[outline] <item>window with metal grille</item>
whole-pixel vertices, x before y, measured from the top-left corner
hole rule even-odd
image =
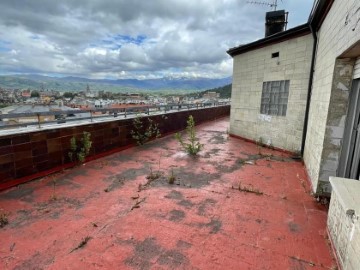
[[[288,102],[289,88],[290,80],[284,80],[282,81],[272,81],[264,82],[262,92],[260,112],[262,114],[280,116],[286,116],[287,106]]]

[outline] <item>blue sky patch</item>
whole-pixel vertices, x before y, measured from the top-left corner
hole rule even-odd
[[[138,45],[141,45],[145,41],[147,37],[144,35],[138,35],[137,37],[133,37],[126,35],[122,35],[118,34],[118,35],[113,36],[114,40],[119,41],[125,43],[130,43]]]
[[[33,34],[35,35],[31,35],[30,38],[34,40],[39,40],[40,38],[40,36]]]
[[[120,49],[123,45],[127,44],[131,44],[140,45],[144,43],[147,38],[145,35],[139,35],[135,37],[134,37],[127,35],[123,35],[120,34],[116,35],[110,35],[105,39],[101,40],[101,45],[110,49],[115,50]],[[90,44],[90,46],[94,45],[95,44]]]
[[[7,52],[11,51],[10,44],[11,46],[11,42],[10,42],[3,40],[0,39],[0,52]]]

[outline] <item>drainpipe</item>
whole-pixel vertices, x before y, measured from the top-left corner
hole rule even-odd
[[[310,21],[309,26],[314,39],[313,49],[312,56],[310,74],[308,89],[308,92],[306,106],[303,131],[302,138],[301,151],[301,155],[303,158],[305,147],[305,145],[308,127],[308,122],[310,105],[312,92],[313,81],[314,73],[315,61],[317,49],[318,38],[315,30]]]

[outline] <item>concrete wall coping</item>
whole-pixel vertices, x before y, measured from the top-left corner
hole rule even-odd
[[[339,201],[346,211],[347,215],[353,218],[359,219],[360,213],[360,181],[352,179],[343,178],[335,177],[330,177],[330,182],[332,187],[332,191],[336,194]]]
[[[162,115],[175,114],[179,112],[187,111],[202,110],[212,108],[210,105],[209,107],[203,107],[199,108],[195,107],[194,108],[178,110],[179,109],[170,110],[166,111],[155,111],[150,113],[152,114],[142,113],[137,114],[135,113],[129,114],[125,117],[124,115],[120,115],[116,117],[113,115],[109,115],[107,118],[103,117],[99,118],[95,117],[91,119],[81,120],[74,120],[63,123],[56,123],[51,124],[44,122],[41,123],[41,127],[35,125],[24,127],[13,128],[9,127],[9,129],[0,130],[0,138],[5,136],[25,134],[31,133],[48,130],[68,128],[81,126],[85,126],[93,124],[97,124],[113,122],[130,119],[134,118],[138,116],[143,117],[148,117]],[[214,107],[224,107],[230,105],[218,105]],[[181,106],[185,106],[187,104],[180,104]],[[3,114],[3,118],[7,117]],[[179,106],[177,104],[173,106]],[[23,124],[26,125],[26,123]]]

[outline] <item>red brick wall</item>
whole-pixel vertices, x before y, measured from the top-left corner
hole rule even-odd
[[[134,141],[131,135],[131,131],[133,128],[133,118],[104,123],[97,123],[74,127],[56,128],[49,130],[39,131],[15,135],[0,136],[0,190],[36,178],[72,165],[69,159],[68,155],[70,148],[70,139],[74,136],[81,137],[84,130],[91,133],[92,146],[89,158],[95,158],[102,155],[134,145]],[[196,124],[222,117],[230,114],[230,106],[224,106],[165,114],[166,118],[159,116],[151,116],[149,117],[159,124],[161,134],[168,134],[185,128],[187,119],[189,115],[193,115]]]

